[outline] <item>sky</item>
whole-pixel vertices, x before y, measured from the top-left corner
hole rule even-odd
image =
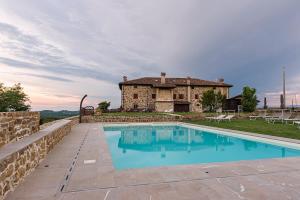
[[[7,86],[20,82],[30,97],[33,110],[51,109],[56,110],[77,110],[81,97],[85,94],[89,95],[84,105],[95,105],[99,102],[105,100],[111,101],[113,109],[120,106],[120,92],[118,85],[124,75],[131,79],[147,76],[159,76],[161,72],[166,72],[168,77],[190,77],[208,80],[224,78],[226,83],[235,85],[230,91],[231,97],[240,93],[244,85],[248,85],[257,89],[257,95],[260,100],[267,96],[268,105],[279,106],[279,96],[282,92],[282,66],[286,67],[287,104],[300,103],[300,0],[228,0],[224,1],[208,0],[153,0],[149,1],[133,0],[41,0],[0,0],[0,81]]]

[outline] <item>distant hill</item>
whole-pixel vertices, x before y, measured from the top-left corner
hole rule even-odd
[[[65,118],[73,116],[79,115],[79,111],[72,111],[64,110],[58,111],[46,110],[42,110],[44,111],[40,111],[41,118],[47,118],[51,117],[56,118]]]
[[[40,119],[41,117],[40,124],[41,124],[49,122],[56,120],[70,117],[74,116],[79,115],[79,111],[71,111],[65,110],[57,111],[47,110],[44,110],[40,111]]]

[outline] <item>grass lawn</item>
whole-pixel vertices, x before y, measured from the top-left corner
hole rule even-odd
[[[225,121],[227,122],[211,122],[207,120],[188,120],[184,122],[190,123],[209,126],[217,127],[221,128],[237,130],[255,133],[262,134],[270,135],[289,138],[296,139],[300,139],[300,129],[298,129],[296,125],[289,125],[278,123],[273,124],[271,123],[269,124],[263,120],[255,120],[241,119],[238,119],[234,120],[230,121],[232,122]]]

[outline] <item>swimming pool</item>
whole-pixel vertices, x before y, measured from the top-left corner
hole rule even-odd
[[[249,160],[290,157],[300,156],[300,149],[296,146],[288,146],[284,144],[280,144],[275,141],[269,140],[262,140],[251,136],[235,135],[234,133],[218,131],[210,129],[175,124],[159,125],[152,124],[146,125],[134,125],[128,124],[126,125],[104,125],[104,131],[106,139],[115,169],[120,170],[125,169],[164,166],[191,164],[221,162]]]

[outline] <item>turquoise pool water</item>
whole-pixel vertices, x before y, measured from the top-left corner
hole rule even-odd
[[[166,166],[188,164],[205,163],[234,161],[274,158],[300,156],[300,150],[293,149],[282,146],[278,146],[257,141],[248,140],[219,134],[196,129],[188,128],[176,125],[177,126],[114,126],[104,127],[105,134],[111,155],[114,167],[119,170],[133,168],[139,168],[161,166]]]

